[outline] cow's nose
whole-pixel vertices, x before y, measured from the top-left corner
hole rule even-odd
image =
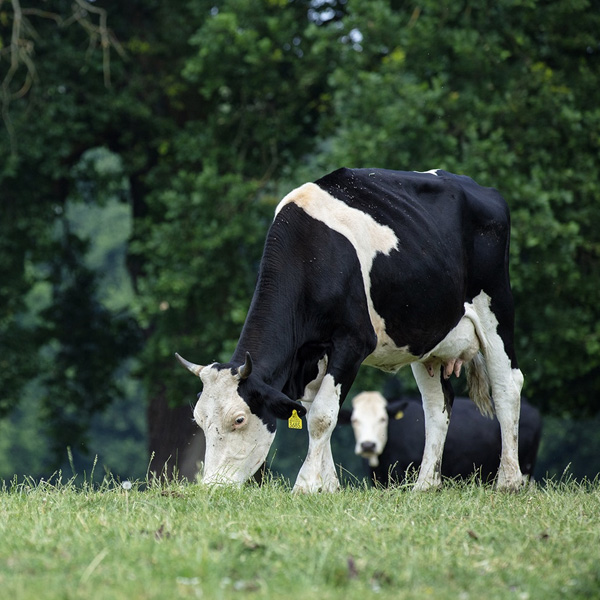
[[[371,441],[361,442],[361,449],[362,451],[367,453],[374,452],[376,447],[375,443]]]

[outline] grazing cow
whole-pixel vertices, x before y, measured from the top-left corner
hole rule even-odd
[[[356,443],[354,452],[368,461],[371,479],[386,487],[390,483],[403,483],[407,469],[416,469],[420,466],[425,443],[424,411],[420,399],[415,397],[408,397],[388,403],[379,392],[364,392],[354,397],[352,411],[340,410],[338,423],[352,425]],[[466,478],[477,473],[485,483],[497,475],[500,462],[501,446],[500,426],[497,420],[482,415],[470,398],[456,397],[454,402],[442,458],[441,476],[452,478]],[[538,410],[526,401],[521,401],[518,456],[522,475],[532,479],[541,433],[541,418]]]
[[[519,406],[523,376],[518,368],[513,339],[514,314],[508,269],[510,224],[508,206],[496,190],[479,186],[470,178],[437,170],[423,173],[343,168],[293,190],[280,202],[267,235],[254,295],[236,348],[229,362],[198,365],[177,356],[183,366],[202,379],[203,389],[194,409],[194,418],[207,436],[203,483],[241,483],[250,477],[265,459],[274,437],[277,419],[289,419],[295,410],[300,417],[306,415],[309,437],[308,452],[294,486],[295,492],[335,491],[339,485],[329,442],[340,409],[362,362],[392,373],[410,364],[423,398],[427,438],[416,490],[424,490],[441,485],[440,465],[453,397],[449,377],[466,364],[471,396],[482,410],[491,411],[490,386],[502,432],[502,453],[497,486],[516,490],[522,482],[517,453]]]

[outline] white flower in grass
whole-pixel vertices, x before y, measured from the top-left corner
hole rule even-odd
[[[124,480],[121,485],[124,490],[129,491],[132,487],[132,483],[128,480]]]

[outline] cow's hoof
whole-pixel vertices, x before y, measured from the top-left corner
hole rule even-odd
[[[340,485],[336,477],[336,481],[320,481],[316,482],[300,481],[296,481],[293,489],[293,493],[303,494],[326,493],[332,493],[340,490]]]
[[[415,484],[412,490],[412,491],[417,493],[430,492],[440,491],[442,487],[441,484],[427,486]]]
[[[521,491],[525,489],[529,486],[521,477],[518,481],[504,482],[497,482],[496,487],[498,491],[510,493],[516,493]]]
[[[504,469],[500,467],[496,484],[496,489],[500,491],[511,492],[519,492],[525,488],[524,478],[518,468],[508,468]]]
[[[412,491],[417,492],[424,492],[437,491],[441,489],[442,485],[440,480],[436,478],[432,480],[417,480],[413,487]]]

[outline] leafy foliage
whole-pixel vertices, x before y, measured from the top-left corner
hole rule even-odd
[[[51,279],[54,286],[53,301],[39,316],[47,324],[40,329],[38,340],[45,351],[45,363],[42,378],[48,398],[60,400],[45,403],[41,415],[54,443],[54,449],[57,454],[68,445],[84,443],[91,416],[108,405],[115,398],[119,396],[115,372],[128,356],[139,347],[140,337],[136,323],[130,318],[112,314],[97,301],[96,280],[94,273],[84,266],[77,252],[73,250],[73,244],[68,243],[63,252],[57,252],[52,267],[53,275]]]

